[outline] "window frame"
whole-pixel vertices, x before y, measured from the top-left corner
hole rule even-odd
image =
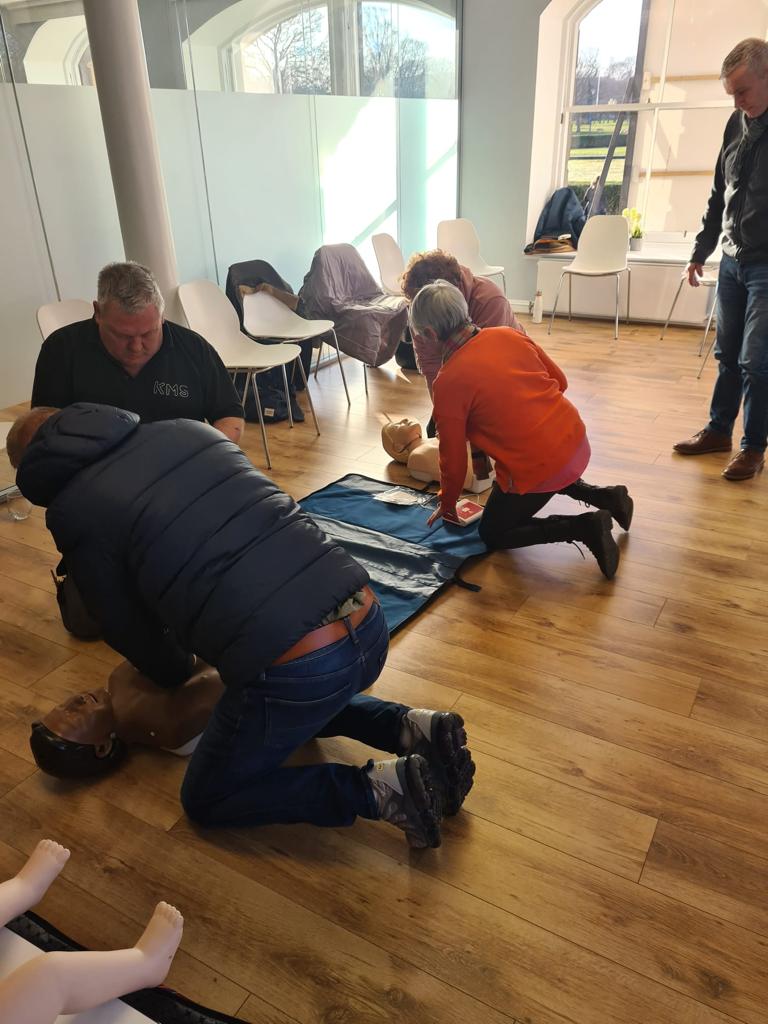
[[[717,100],[689,102],[677,101],[651,101],[650,96],[645,102],[600,104],[573,104],[572,99],[574,94],[580,23],[604,0],[577,0],[564,21],[564,48],[567,55],[559,93],[560,119],[557,143],[554,151],[553,178],[556,188],[568,185],[569,125],[572,114],[589,113],[651,113],[652,119],[650,131],[649,162],[636,153],[632,168],[643,172],[643,183],[639,190],[635,204],[645,222],[651,181],[653,174],[652,160],[656,142],[659,114],[666,110],[690,110],[733,109],[733,102],[726,96]],[[659,95],[663,96],[666,84],[676,5],[670,4],[658,86]]]

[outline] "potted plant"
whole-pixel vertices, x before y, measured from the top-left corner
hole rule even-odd
[[[642,249],[643,230],[642,229],[642,217],[638,209],[634,208],[625,208],[621,213],[629,223],[630,246],[630,250],[635,251]]]

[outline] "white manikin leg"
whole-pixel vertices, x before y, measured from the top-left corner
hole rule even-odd
[[[125,994],[147,987],[157,986],[164,981],[182,937],[183,919],[177,909],[162,901],[157,907],[143,934],[134,948],[107,952],[58,952],[42,954],[20,967],[0,984],[0,1022],[18,1024],[54,1024],[58,1015],[79,1013]]]

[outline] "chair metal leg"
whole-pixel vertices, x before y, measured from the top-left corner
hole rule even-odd
[[[699,356],[701,356],[705,346],[707,338],[717,306],[717,288],[715,288],[711,310],[706,324],[704,334],[699,349]]]
[[[286,402],[290,427],[292,429],[294,425],[288,382],[285,364],[282,364],[282,372]]]
[[[709,357],[713,350],[716,340],[716,334],[715,334],[711,343],[710,344],[706,354],[700,365],[699,370],[697,374],[697,379],[701,378],[704,367],[708,361]]]
[[[630,322],[630,307],[631,285],[631,268],[627,266],[627,312],[626,321],[628,325]]]
[[[502,282],[504,295],[506,296],[506,281],[504,272],[502,271],[500,276],[502,277]]]
[[[661,333],[660,340],[663,340],[664,336],[669,325],[675,308],[679,298],[685,279],[684,277],[681,277],[679,285],[674,297],[668,316]]]
[[[367,370],[367,366],[363,361],[364,378],[365,392],[366,396],[368,396],[368,391]]]
[[[296,361],[298,365],[303,383],[304,383],[305,391],[315,426],[317,435],[319,436],[320,432],[312,398],[308,384],[306,375],[300,356],[298,356]]]
[[[340,351],[338,341],[335,330],[332,328],[331,333],[333,338],[334,346],[336,350],[337,360],[341,375],[346,395],[348,406],[351,406],[351,402],[346,379],[344,370],[340,354]]]
[[[620,273],[616,273],[616,293],[615,316],[615,326],[614,339],[618,340],[619,310],[620,288]]]
[[[572,284],[573,274],[568,275],[569,290],[568,294],[569,304],[568,318],[570,322],[572,319]]]
[[[565,270],[561,275],[556,294],[550,319],[547,335],[550,335],[559,298],[560,293],[565,275]]]
[[[256,381],[256,371],[250,374],[252,389],[256,405],[262,435],[263,445],[265,453],[268,470],[272,468],[270,452],[267,439],[262,407]]]

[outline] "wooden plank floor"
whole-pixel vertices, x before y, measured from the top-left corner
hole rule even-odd
[[[550,339],[542,326],[530,328],[567,372],[572,397],[588,425],[593,452],[589,481],[628,484],[637,504],[632,531],[618,538],[623,556],[616,581],[604,581],[591,557],[566,544],[495,554],[467,571],[481,593],[450,589],[393,641],[387,668],[374,691],[419,706],[456,707],[465,717],[478,766],[477,783],[463,813],[446,824],[442,849],[409,853],[401,835],[384,824],[361,821],[349,830],[322,830],[300,826],[208,833],[191,828],[177,804],[184,763],[154,752],[137,752],[118,776],[84,788],[55,783],[36,772],[27,746],[28,724],[69,691],[100,683],[118,659],[104,644],[75,642],[59,624],[48,571],[57,561],[39,509],[25,522],[0,521],[0,878],[16,871],[39,838],[50,835],[73,849],[73,857],[38,911],[83,944],[104,948],[130,943],[158,898],[178,903],[188,923],[168,982],[198,1001],[262,1024],[513,1024],[764,1024],[768,1017],[768,687],[765,682],[768,478],[734,484],[720,479],[724,454],[685,460],[670,453],[671,443],[705,425],[714,369],[695,380],[699,331],[676,329],[660,344],[656,326],[622,326],[618,344],[608,323],[560,322]],[[359,364],[346,361],[354,403],[348,410],[336,366],[325,367],[312,385],[323,433],[316,439],[310,424],[270,427],[275,480],[297,498],[351,470],[394,481],[408,479],[380,449],[379,429],[386,416],[429,416],[423,381],[390,366],[369,372],[370,396],[366,401]],[[348,740],[317,743],[306,757],[362,762],[369,753]],[[263,466],[258,430],[249,426],[245,448]]]

